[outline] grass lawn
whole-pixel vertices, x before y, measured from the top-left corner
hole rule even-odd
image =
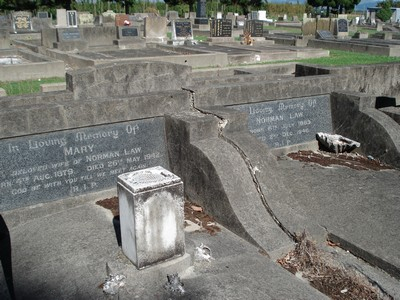
[[[23,94],[27,94],[40,92],[40,86],[41,84],[50,83],[56,83],[65,82],[65,78],[63,77],[55,77],[51,78],[47,78],[35,80],[27,80],[15,82],[0,82],[0,88],[3,88],[6,92],[8,96]]]

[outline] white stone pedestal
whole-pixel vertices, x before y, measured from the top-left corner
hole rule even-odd
[[[166,260],[185,254],[184,227],[184,204],[183,183],[179,177],[161,167],[155,167],[128,173],[122,174],[118,176],[118,190],[120,217],[122,248],[123,252],[133,263],[139,269],[141,269]]]

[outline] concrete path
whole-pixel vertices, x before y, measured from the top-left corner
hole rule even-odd
[[[112,223],[111,212],[91,202],[68,209],[59,210],[53,209],[51,213],[40,216],[41,210],[46,210],[46,205],[35,209],[35,213],[28,219],[9,228],[11,236],[15,287],[17,299],[101,299],[105,298],[99,286],[106,277],[106,262],[113,268],[118,261],[126,263],[121,270],[127,275],[126,286],[120,290],[119,299],[176,299],[167,293],[163,286],[167,282],[165,274],[159,275],[168,268],[161,266],[142,272],[127,263],[118,245]],[[326,299],[323,295],[273,262],[267,257],[260,254],[256,248],[222,227],[222,231],[215,236],[204,233],[193,232],[186,234],[187,253],[193,254],[195,247],[203,243],[211,248],[214,260],[209,263],[196,264],[180,275],[187,293],[178,299]],[[12,225],[13,213],[3,213],[5,221]],[[7,299],[3,293],[0,298]],[[0,289],[4,291],[4,283]],[[154,274],[153,278],[148,274]]]
[[[285,183],[294,195],[295,203],[291,203],[293,209],[297,207],[306,212],[306,220],[312,220],[321,226],[325,228],[331,239],[358,256],[379,267],[400,280],[400,218],[400,170],[372,171],[359,171],[340,166],[324,167],[314,164],[307,164],[296,161],[286,160],[280,160],[278,164],[283,174]],[[290,219],[281,221],[285,223],[290,223]]]

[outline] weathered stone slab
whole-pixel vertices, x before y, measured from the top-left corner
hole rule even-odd
[[[276,148],[313,141],[317,132],[332,132],[332,123],[330,105],[330,95],[316,96],[266,102],[231,106],[232,108],[249,113],[248,126],[250,131],[260,140],[267,144],[272,148]]]
[[[115,187],[118,175],[127,172],[159,165],[168,168],[165,146],[164,123],[163,118],[155,118],[141,120],[49,133],[9,139],[0,140],[0,150],[2,154],[0,160],[0,211],[85,194]]]
[[[118,176],[118,190],[120,214],[122,249],[126,256],[135,264],[138,270],[166,260],[185,254],[184,215],[184,202],[183,183],[180,178],[162,167],[155,167],[122,174]]]

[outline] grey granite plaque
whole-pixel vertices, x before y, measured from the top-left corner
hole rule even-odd
[[[232,20],[230,19],[213,19],[211,23],[210,32],[210,36],[213,37],[231,37],[232,35]]]
[[[57,29],[58,37],[59,42],[64,41],[79,40],[81,37],[80,32],[78,28],[64,28],[62,29]]]
[[[245,22],[244,33],[248,32],[251,36],[252,37],[263,37],[263,21],[257,20],[249,20]]]
[[[188,21],[174,20],[173,23],[174,31],[173,36],[177,38],[192,38],[192,26],[190,21]]]
[[[138,29],[135,27],[122,27],[121,30],[121,36],[124,37],[137,37],[138,35]]]
[[[48,12],[44,11],[40,11],[37,13],[37,17],[40,18],[45,18],[45,19],[49,18],[49,16]]]
[[[315,140],[315,136],[317,132],[325,132],[330,133],[332,130],[332,123],[330,105],[330,95],[321,95],[317,96],[282,100],[232,106],[232,108],[249,113],[249,117],[248,124],[250,132],[254,134],[257,138],[273,148],[285,147],[291,145],[303,143]]]
[[[0,211],[41,203],[116,187],[117,178],[119,174],[155,166],[162,166],[168,169],[168,162],[166,154],[164,124],[163,118],[155,118],[93,127],[1,140],[0,144],[0,150],[2,154],[0,160]]]
[[[338,19],[337,21],[337,25],[338,33],[347,33],[348,31],[348,23],[347,19]]]

